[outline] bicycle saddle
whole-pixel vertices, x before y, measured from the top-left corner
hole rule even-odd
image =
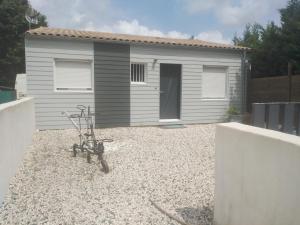
[[[80,118],[82,116],[79,114],[72,114],[68,116],[71,118]]]

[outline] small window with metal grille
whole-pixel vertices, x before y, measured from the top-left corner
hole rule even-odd
[[[143,63],[131,63],[131,83],[138,84],[144,84],[145,82],[145,69],[146,65]]]

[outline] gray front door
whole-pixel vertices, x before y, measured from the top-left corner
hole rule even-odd
[[[181,92],[180,94],[181,84],[181,65],[177,64],[160,64],[160,119],[179,119],[180,117],[180,100]]]

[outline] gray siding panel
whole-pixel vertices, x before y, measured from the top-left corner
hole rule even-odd
[[[224,121],[227,109],[231,103],[241,109],[241,76],[240,72],[241,64],[241,56],[239,52],[225,50],[207,49],[198,49],[171,47],[161,47],[137,45],[132,45],[130,57],[132,62],[141,62],[146,63],[147,67],[146,81],[146,85],[131,85],[131,125],[155,125],[159,124],[159,107],[160,63],[182,64],[182,85],[181,108],[181,123],[208,123]],[[228,89],[227,87],[228,97],[224,100],[206,100],[201,97],[201,90],[203,66],[207,65],[214,66],[224,66],[228,68],[227,72],[228,76]],[[138,117],[132,113],[136,110],[144,113],[144,118]],[[143,104],[137,100],[143,98]],[[147,99],[151,99],[151,104],[147,103]],[[156,58],[156,63],[153,62]]]
[[[75,108],[77,104],[89,105],[94,108],[94,93],[68,93],[56,92],[54,91],[53,70],[53,62],[55,58],[68,59],[84,59],[93,60],[94,53],[93,52],[93,42],[72,41],[37,39],[30,38],[25,40],[26,62],[26,67],[28,90],[28,94],[34,97],[36,114],[36,124],[38,129],[54,129],[73,128],[72,124],[65,117],[61,115],[61,111],[68,111],[72,113],[77,112]]]
[[[96,127],[130,126],[130,75],[130,49],[129,45],[102,43],[95,43],[94,46],[95,60],[94,64],[95,78],[95,102],[96,116],[95,121]]]

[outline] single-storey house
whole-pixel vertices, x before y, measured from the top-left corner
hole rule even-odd
[[[26,32],[25,39],[27,86],[29,96],[35,97],[36,124],[38,129],[55,129],[70,128],[71,124],[60,112],[65,111],[76,112],[76,105],[90,105],[95,113],[95,126],[100,127],[158,125],[168,123],[180,123],[184,124],[201,123],[213,123],[223,121],[229,106],[234,105],[240,110],[244,105],[245,75],[243,66],[245,59],[246,48],[192,39],[177,39],[131,35],[40,27]]]

